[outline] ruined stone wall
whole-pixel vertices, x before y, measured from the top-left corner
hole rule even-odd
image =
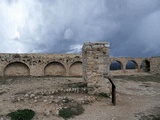
[[[121,69],[119,70],[112,70],[110,71],[111,75],[119,75],[124,74],[122,75],[127,74],[125,75],[129,74],[144,73],[144,72],[147,73],[145,72],[149,73],[153,73],[150,71],[150,67],[151,59],[153,58],[140,58],[124,57],[113,57],[115,58],[110,58],[110,65],[114,62],[116,61],[117,62],[121,65]],[[127,64],[129,61],[132,61],[135,65],[136,68],[134,69],[128,69],[126,68]],[[144,61],[147,61],[149,65],[147,69],[147,70],[143,68],[142,69],[142,65]]]
[[[101,47],[104,45],[100,46],[96,45],[94,47],[88,46],[86,44],[86,46],[85,50],[87,54],[84,54],[84,52],[82,52],[84,59],[82,60],[82,55],[80,54],[0,54],[0,76],[83,76],[86,81],[87,77],[87,74],[92,74],[86,71],[89,69],[93,69],[92,70],[94,74],[100,74],[96,72],[95,71],[99,68],[104,68],[102,69],[105,73],[109,72],[109,68],[112,62],[117,61],[121,64],[122,67],[121,70],[111,70],[110,73],[112,75],[130,74],[135,73],[148,72],[152,74],[156,74],[160,73],[160,57],[140,58],[123,57],[119,57],[109,58],[109,62],[105,63],[105,61],[103,64],[103,58],[104,60],[107,56],[106,55],[100,53],[105,53]],[[132,70],[125,69],[128,61],[132,61],[136,64],[137,68]],[[147,60],[149,64],[149,71],[143,70],[141,67],[141,65],[144,60]],[[97,54],[94,50],[94,49],[101,54],[98,55]],[[88,68],[87,64],[91,64],[94,66],[89,66]],[[84,65],[82,67],[82,61]],[[97,64],[94,63],[98,63],[98,68],[97,65]],[[87,61],[85,58],[88,58]]]
[[[41,76],[71,76],[73,75],[78,76],[82,76],[82,58],[81,54],[0,54],[0,76]],[[78,70],[75,72],[72,70],[74,69]]]
[[[150,60],[150,72],[153,74],[160,74],[160,56],[156,56],[158,57],[152,57]]]
[[[109,57],[109,43],[85,43],[83,46],[82,51],[83,51],[82,55],[83,61],[83,66],[84,70],[83,73],[83,77],[87,82],[89,90],[88,92],[92,94],[97,94],[101,92],[110,93],[110,88],[111,86],[108,80],[105,80],[104,75],[104,73],[109,73],[110,58]]]
[[[105,43],[101,42],[103,43],[85,43],[83,46],[82,51],[82,55],[80,54],[0,54],[0,76],[73,76],[71,77],[76,76],[82,77],[82,75],[84,79],[87,83],[88,89],[88,93],[93,94],[106,93],[110,94],[111,92],[111,84],[107,78],[104,78],[104,74],[107,75],[120,75],[146,72],[154,74],[159,74],[160,72],[160,57],[142,58],[120,58],[116,57],[114,58],[110,58],[109,53],[110,55],[109,43]],[[121,69],[119,70],[110,70],[110,65],[115,61],[116,61],[121,64]],[[132,61],[135,65],[135,69],[126,69],[126,68],[128,61]],[[146,67],[145,69],[141,68],[141,64],[145,62]]]

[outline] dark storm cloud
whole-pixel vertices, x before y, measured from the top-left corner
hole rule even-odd
[[[160,42],[160,21],[159,23],[160,15],[160,0],[92,0],[34,0],[30,1],[14,0],[2,0],[0,3],[0,11],[2,11],[0,15],[0,36],[1,40],[0,51],[3,52],[14,52],[55,53],[69,53],[80,52],[82,46],[84,42],[92,42],[105,41],[111,43],[111,56],[131,56],[135,57],[160,55],[160,48],[159,50]]]
[[[143,0],[139,1],[138,0],[134,1],[125,1],[125,3],[122,2],[120,3],[117,2],[118,6],[117,9],[111,5],[111,9],[115,12],[111,12],[114,14],[114,20],[119,22],[120,24],[120,28],[115,35],[110,37],[110,40],[115,42],[111,42],[112,47],[110,48],[116,48],[112,51],[113,55],[120,55],[119,52],[121,52],[123,56],[145,56],[160,55],[160,50],[158,47],[160,44],[160,34],[159,36],[160,29],[160,25],[158,21],[160,15],[158,12],[160,9],[160,2],[158,1],[147,1]],[[149,36],[151,37],[146,37]]]

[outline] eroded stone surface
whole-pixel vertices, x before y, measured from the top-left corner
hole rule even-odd
[[[82,49],[83,49],[82,57],[83,59],[83,69],[84,67],[83,74],[83,78],[87,81],[88,85],[88,89],[89,87],[90,89],[88,92],[92,94],[97,94],[103,92],[111,93],[110,92],[110,86],[111,86],[108,80],[104,78],[104,73],[105,73],[109,74],[110,59],[109,54],[109,47],[106,46],[109,46],[109,43],[85,43]],[[108,73],[107,72],[108,70]]]

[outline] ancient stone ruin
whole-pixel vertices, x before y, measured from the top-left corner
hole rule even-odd
[[[105,73],[109,74],[109,61],[110,63],[109,54],[109,43],[85,43],[83,46],[82,50],[83,50],[82,56],[83,60],[83,77],[85,81],[86,79],[88,86],[88,88],[90,88],[89,92],[94,94],[102,92],[105,92],[110,90],[110,86],[107,80],[106,82],[103,76],[105,75],[103,74]]]
[[[4,77],[9,76],[63,76],[78,77],[82,77],[82,75],[84,79],[87,83],[89,89],[90,87],[90,93],[96,93],[105,91],[109,91],[110,87],[109,82],[104,79],[103,75],[105,74],[110,75],[133,74],[137,73],[139,74],[147,72],[148,73],[155,74],[159,74],[160,72],[160,57],[139,58],[135,58],[127,57],[123,58],[117,57],[113,58],[109,56],[110,47],[109,43],[103,42],[99,43],[85,43],[83,46],[82,50],[82,54],[7,54],[1,53],[0,56],[0,76]],[[119,64],[119,67],[112,69],[111,68],[113,63]],[[130,63],[134,64],[134,68],[130,68],[126,66]]]

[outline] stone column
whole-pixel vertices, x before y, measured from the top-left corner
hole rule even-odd
[[[83,46],[82,50],[83,68],[83,76],[84,80],[86,80],[89,90],[88,92],[91,94],[97,94],[102,92],[109,93],[110,93],[110,88],[111,86],[108,80],[109,79],[103,78],[104,74],[109,74],[110,57],[109,56],[109,43],[104,42],[102,43],[85,43]]]

